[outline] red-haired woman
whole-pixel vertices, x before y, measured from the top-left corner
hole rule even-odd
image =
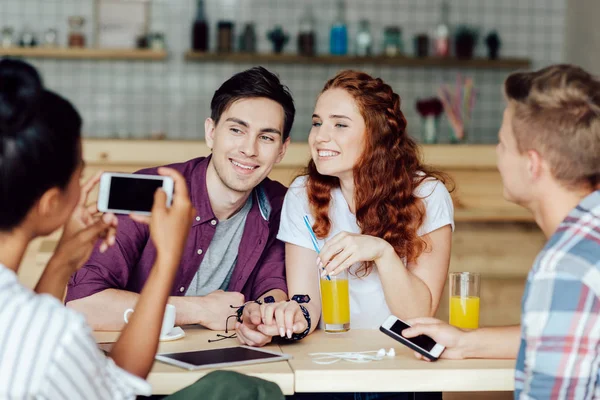
[[[310,315],[310,332],[316,328],[321,312],[318,270],[332,276],[347,268],[349,274],[351,328],[376,330],[390,314],[406,319],[422,316],[432,316],[437,309],[448,271],[453,226],[453,205],[442,174],[434,171],[421,163],[418,146],[406,132],[406,120],[400,108],[400,98],[389,85],[362,72],[344,71],[327,82],[316,103],[309,140],[312,158],[306,175],[298,177],[292,184],[285,198],[278,238],[286,243],[286,265],[289,296],[309,294],[310,301],[302,305]],[[266,335],[297,336],[306,330],[308,324],[300,305],[295,301],[263,305],[263,323],[256,329]],[[308,230],[302,220],[307,214],[321,246],[320,256],[315,252]],[[259,339],[252,344],[261,345]]]

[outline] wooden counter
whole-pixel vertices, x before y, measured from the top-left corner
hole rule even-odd
[[[514,360],[439,360],[433,363],[416,359],[411,350],[377,330],[352,330],[342,334],[328,334],[319,329],[300,342],[279,341],[268,345],[266,349],[291,355],[293,359],[286,361],[228,368],[227,369],[275,382],[286,395],[303,392],[403,392],[412,391],[473,392],[512,391],[514,387]],[[154,394],[170,394],[191,384],[213,369],[190,371],[156,361],[148,378]],[[214,343],[208,343],[208,339],[215,338],[217,332],[191,326],[185,326],[186,338],[171,342],[161,342],[158,353],[238,346],[237,339],[228,339]],[[382,360],[365,363],[355,363],[343,361],[328,365],[320,365],[313,362],[310,354],[320,352],[351,352],[376,350],[394,348],[396,357],[386,357]],[[97,342],[114,342],[118,336],[118,332],[93,332]]]
[[[440,391],[444,392],[469,391],[512,391],[514,387],[514,360],[440,360],[432,363],[416,359],[411,350],[377,330],[352,330],[342,334],[328,334],[321,330],[316,331],[308,337],[297,343],[280,345],[282,351],[293,356],[289,363],[294,373],[295,392],[405,392]],[[383,360],[364,363],[357,363],[342,361],[328,365],[321,365],[314,363],[310,353],[328,352],[339,352],[376,351],[380,349],[394,348],[396,356],[392,358],[386,356]]]

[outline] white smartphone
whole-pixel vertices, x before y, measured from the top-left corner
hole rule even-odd
[[[410,327],[407,323],[392,315],[391,314],[381,326],[379,330],[403,344],[424,356],[433,361],[437,360],[446,347],[437,343],[430,337],[425,335],[420,335],[413,338],[406,338],[402,335],[402,331]]]
[[[103,173],[100,180],[98,200],[97,204],[99,212],[109,212],[121,214],[127,214],[134,213],[142,215],[150,215],[154,200],[155,191],[160,187],[166,192],[167,198],[166,206],[170,207],[172,200],[174,183],[172,177],[157,175],[129,174],[121,173]]]

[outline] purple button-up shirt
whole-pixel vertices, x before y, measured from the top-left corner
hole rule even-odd
[[[247,300],[254,300],[272,289],[280,289],[287,293],[284,260],[284,244],[276,239],[283,200],[286,192],[285,186],[267,178],[252,191],[253,205],[247,217],[239,249],[238,257],[229,284],[228,291],[242,292]],[[97,246],[86,264],[69,280],[66,302],[89,296],[110,288],[125,290],[139,293],[145,284],[156,257],[156,248],[150,237],[148,225],[138,223],[125,216],[120,216],[115,245],[104,253],[100,253]],[[204,157],[168,166],[179,171],[185,177],[192,203],[197,212],[185,246],[180,265],[171,292],[174,297],[184,295],[198,270],[214,235],[218,221],[213,213],[206,184],[206,172],[211,157]],[[147,174],[157,174],[157,167],[138,171]]]

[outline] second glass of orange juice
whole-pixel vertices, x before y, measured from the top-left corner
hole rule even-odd
[[[454,326],[465,329],[475,329],[479,327],[480,287],[480,275],[477,273],[461,272],[454,272],[449,274],[449,323]]]
[[[335,276],[321,278],[320,282],[321,292],[322,316],[326,332],[344,332],[350,330],[349,285],[347,271],[343,272]]]

